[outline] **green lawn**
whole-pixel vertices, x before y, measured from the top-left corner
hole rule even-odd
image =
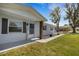
[[[7,55],[5,56],[12,55],[14,56],[19,55],[17,56],[21,55],[25,56],[23,55],[27,55],[32,56],[30,55],[37,56],[35,55],[40,56],[38,55],[42,56],[46,55],[44,56],[48,55],[46,56],[50,55],[49,56],[53,55],[51,56],[55,55],[64,56],[62,55],[68,56],[75,55],[73,56],[78,55],[79,55],[79,34],[67,34],[65,35],[60,37],[47,43],[38,43],[32,44],[28,46],[23,47],[11,50],[1,54],[0,55]]]

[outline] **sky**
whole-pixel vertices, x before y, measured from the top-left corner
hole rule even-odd
[[[66,4],[62,3],[25,3],[22,5],[26,6],[30,6],[37,10],[37,11],[47,19],[47,22],[51,23],[50,16],[49,16],[51,12],[54,8],[58,6],[59,8],[60,6],[61,12],[61,17],[60,24],[58,25],[63,26],[64,24],[68,24],[68,21],[66,20],[64,20],[65,13],[64,8],[65,8],[64,5]]]

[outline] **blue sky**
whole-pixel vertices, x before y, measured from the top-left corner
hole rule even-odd
[[[64,24],[68,24],[68,21],[66,20],[64,20],[65,13],[64,9],[64,5],[66,4],[60,3],[26,3],[22,5],[28,6],[26,5],[33,7],[35,9],[47,19],[49,23],[51,23],[50,16],[49,15],[53,9],[57,6],[59,6],[61,9],[61,17],[60,26],[63,26]]]

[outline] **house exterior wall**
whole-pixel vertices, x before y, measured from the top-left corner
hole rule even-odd
[[[39,22],[31,21],[27,21],[27,18],[26,20],[20,19],[17,17],[16,18],[9,16],[4,15],[0,15],[0,44],[9,43],[10,42],[14,42],[22,40],[27,40],[28,39],[35,38],[39,37]],[[1,26],[2,22],[1,19],[2,21],[2,17],[9,19],[8,20],[8,28],[9,26],[9,22],[11,21],[18,22],[24,22],[28,23],[27,29],[27,33],[19,32],[9,32],[9,28],[8,29],[7,27],[8,31],[8,34],[1,34],[2,29],[1,31],[2,27],[2,24]],[[29,24],[34,24],[35,27],[34,34],[29,34]]]
[[[28,39],[33,38],[37,38],[38,37],[39,39],[39,29],[40,31],[39,26],[40,25],[39,22],[25,22],[28,23],[27,30],[27,35]],[[30,24],[34,24],[34,28],[35,26],[34,30],[34,34],[29,34],[29,30]]]
[[[26,34],[22,33],[9,33],[7,34],[0,34],[0,44],[11,43],[9,42],[14,42],[22,40],[25,40],[26,38]]]
[[[3,3],[5,4],[0,4],[0,44],[8,43],[11,42],[9,43],[18,41],[22,40],[24,40],[28,39],[28,40],[32,38],[36,38],[40,37],[40,21],[42,21],[46,20],[43,16],[39,14],[36,10],[30,7],[26,7],[15,4],[7,4]],[[10,21],[18,22],[26,22],[25,25],[27,22],[28,25],[26,26],[27,30],[26,28],[27,32],[28,33],[23,33],[23,29],[22,28],[22,32],[9,32],[9,24]],[[2,34],[2,19],[2,18],[7,18],[8,20],[8,26],[6,31],[9,33],[5,34],[6,33]],[[29,27],[30,24],[34,24],[34,29],[35,27],[34,32],[34,34],[29,34],[29,29],[30,25]],[[25,27],[24,24],[25,23],[21,24],[24,26],[22,27]],[[3,27],[3,28],[7,27],[5,26]],[[6,30],[3,31],[4,32]]]
[[[0,20],[0,33],[1,35],[2,23],[1,18]]]

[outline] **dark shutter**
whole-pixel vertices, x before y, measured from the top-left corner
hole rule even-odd
[[[23,33],[26,33],[26,22],[23,22]]]
[[[8,23],[8,19],[4,18],[2,18],[2,34],[7,34]]]

